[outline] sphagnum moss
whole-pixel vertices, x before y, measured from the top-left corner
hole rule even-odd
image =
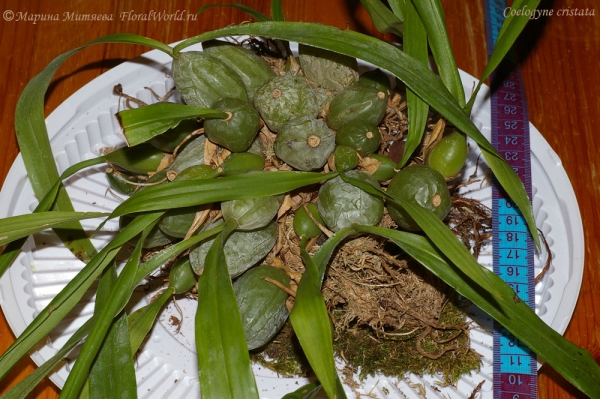
[[[465,315],[465,303],[453,297],[446,305],[439,321],[440,328],[423,338],[423,330],[415,331],[399,331],[407,335],[379,339],[369,327],[364,327],[337,331],[334,342],[334,348],[337,356],[345,360],[347,375],[357,371],[360,382],[368,376],[381,375],[402,379],[408,373],[423,374],[435,374],[439,376],[441,384],[455,384],[461,376],[474,370],[478,370],[481,365],[481,356],[471,349],[467,321]],[[283,377],[310,376],[312,372],[289,323],[265,347],[252,353],[253,361],[274,371]],[[460,328],[448,328],[448,326],[460,326]],[[416,350],[418,345],[423,352]],[[339,315],[333,314],[334,319]]]
[[[444,384],[455,384],[462,375],[473,370],[478,370],[481,364],[481,356],[471,349],[467,327],[464,305],[452,299],[447,304],[440,320],[438,329],[430,329],[430,334],[425,335],[427,328],[416,331],[409,330],[400,332],[408,335],[377,339],[369,328],[359,328],[355,330],[347,330],[339,333],[334,345],[338,354],[344,358],[349,364],[360,367],[358,374],[360,379],[376,374],[385,375],[402,379],[406,373],[425,374],[435,374],[439,375]],[[450,328],[446,330],[447,326],[460,326],[460,328]]]

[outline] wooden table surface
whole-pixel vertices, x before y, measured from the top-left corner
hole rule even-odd
[[[531,21],[518,45],[529,108],[530,119],[558,154],[570,178],[578,200],[585,232],[585,270],[579,299],[571,322],[565,334],[568,339],[591,351],[596,360],[600,360],[600,280],[599,268],[600,250],[596,240],[600,232],[600,157],[597,152],[600,147],[600,69],[600,8],[594,0],[542,0],[541,8],[555,11],[552,16]],[[227,2],[223,0],[177,1],[119,1],[87,2],[75,0],[60,1],[2,0],[0,9],[3,13],[0,23],[0,118],[0,184],[3,182],[18,152],[14,131],[13,118],[16,102],[26,83],[56,56],[102,35],[120,32],[141,34],[167,43],[249,19],[243,12],[229,8],[213,8],[194,19],[190,17],[204,4]],[[148,50],[140,46],[110,44],[93,46],[71,57],[57,72],[47,96],[46,110],[48,114],[77,89],[109,69]],[[477,77],[483,71],[486,55],[483,1],[448,1],[443,1],[449,31],[459,67]],[[282,2],[287,20],[319,22],[381,36],[376,31],[358,0],[289,0]],[[539,398],[569,398],[582,396],[549,367],[545,366],[539,372]],[[35,367],[30,359],[24,359],[0,385],[1,393],[29,373]],[[4,352],[15,338],[0,311],[0,352]],[[58,389],[47,379],[34,391],[31,398],[56,398]],[[270,15],[270,0],[241,0],[245,4]],[[96,22],[74,21],[67,17],[102,14],[113,20]],[[166,22],[158,20],[157,15],[161,13],[184,15],[184,20]],[[58,14],[59,21],[34,21],[37,15]]]

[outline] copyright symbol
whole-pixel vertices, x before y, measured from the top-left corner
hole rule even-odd
[[[15,15],[13,11],[9,10],[7,10],[3,12],[3,17],[5,21],[11,21],[13,20]]]

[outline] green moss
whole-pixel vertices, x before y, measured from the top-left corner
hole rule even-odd
[[[481,364],[481,356],[470,348],[468,331],[458,334],[459,329],[451,328],[433,330],[432,334],[424,337],[422,329],[412,332],[402,331],[409,334],[402,336],[390,336],[384,339],[376,338],[369,328],[357,328],[357,329],[338,332],[334,344],[335,353],[354,367],[360,367],[359,378],[363,379],[369,375],[382,374],[391,377],[402,378],[406,373],[427,374],[441,373],[445,384],[455,384],[461,376],[479,368]],[[262,351],[251,354],[253,361],[273,370],[285,377],[311,374],[310,367],[288,322],[277,336]],[[449,301],[446,305],[439,321],[439,327],[466,326],[465,304],[455,301]],[[435,357],[446,350],[444,354],[436,359],[423,356],[416,345],[419,340],[421,350]]]
[[[411,372],[419,375],[441,373],[446,384],[454,384],[463,374],[468,373],[472,370],[478,370],[481,364],[480,355],[470,349],[468,330],[458,335],[459,329],[431,329],[431,334],[425,335],[426,330],[422,329],[412,332],[410,328],[399,332],[408,334],[403,336],[391,336],[381,339],[374,337],[373,332],[367,328],[359,328],[355,330],[340,332],[334,344],[335,351],[344,357],[349,364],[360,367],[359,377],[363,379],[369,375],[380,374],[401,378],[406,373]],[[450,301],[446,306],[439,322],[439,326],[464,326],[466,321],[463,306]],[[432,357],[424,356],[421,352],[428,354]]]

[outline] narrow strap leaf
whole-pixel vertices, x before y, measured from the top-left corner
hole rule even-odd
[[[252,198],[282,194],[304,186],[317,183],[335,177],[336,173],[323,174],[312,172],[251,172],[245,174],[214,179],[176,180],[167,184],[147,187],[142,191],[131,197],[116,207],[110,217],[112,218],[132,213],[186,207],[228,200]]]
[[[137,398],[137,387],[135,367],[130,339],[127,314],[122,310],[112,323],[108,333],[102,345],[102,349],[95,360],[89,378],[89,390],[91,399],[103,399],[107,398],[116,399],[133,399]]]
[[[392,11],[396,16],[399,20],[404,21],[405,19],[405,10],[406,4],[407,4],[405,0],[388,0],[388,3]]]
[[[463,87],[447,32],[445,19],[442,7],[439,0],[407,0],[412,2],[419,14],[427,32],[428,37],[431,50],[439,71],[441,79],[458,103],[460,107],[464,107],[465,103],[465,96]],[[436,108],[439,113],[440,111]]]
[[[283,14],[282,0],[272,0],[271,3],[271,19],[275,21],[285,21],[284,12]]]
[[[102,342],[99,352],[94,359],[86,381],[90,399],[118,398],[135,398],[137,394],[137,388],[134,364],[130,340],[128,318],[124,311],[120,312],[110,323],[108,331]],[[126,287],[118,287],[116,264],[114,264],[105,270],[102,277],[96,294],[95,309],[95,315],[99,314],[106,306],[110,306],[109,300],[114,294],[115,287],[120,290]],[[143,242],[153,224],[145,228],[124,270],[132,274],[131,268],[136,268],[140,260]]]
[[[98,302],[95,314],[95,321],[60,394],[59,398],[77,398],[87,378],[92,363],[97,359],[97,368],[90,380],[90,394],[93,399],[96,395],[95,388],[99,389],[103,394],[113,392],[111,397],[127,397],[120,394],[127,393],[128,397],[136,396],[135,372],[131,372],[134,364],[126,360],[131,358],[131,352],[128,329],[124,329],[125,338],[110,336],[105,341],[108,331],[112,329],[114,317],[120,313],[130,298],[140,258],[144,239],[157,220],[155,220],[145,227],[142,236],[120,275],[116,278],[116,268],[110,268],[104,272],[98,292]],[[118,350],[115,354],[118,358],[114,360],[110,351],[97,357],[102,345],[108,341],[107,351]],[[116,365],[113,363],[119,363],[119,368],[115,371],[122,372],[123,376],[116,375],[108,369]],[[113,332],[119,335],[121,329],[124,318]],[[102,375],[94,374],[101,371],[105,373],[107,380],[103,380]],[[118,387],[119,392],[115,392],[116,384],[123,384]],[[133,393],[131,385],[131,375],[133,375]],[[121,339],[126,340],[125,344],[119,343]],[[111,377],[117,380],[110,381]]]
[[[413,153],[422,141],[428,117],[429,107],[423,100],[411,90],[407,88],[408,126],[408,132],[403,155],[401,160],[398,165],[400,167],[404,166]],[[405,6],[406,17],[405,24],[405,33],[403,43],[405,52],[416,60],[421,62],[424,66],[428,65],[428,58],[427,35],[422,22],[418,14],[411,1],[408,0]]]
[[[165,304],[173,294],[174,291],[172,287],[168,287],[151,303],[137,310],[129,315],[129,327],[130,341],[132,356],[136,353],[147,335],[152,328],[159,313]]]
[[[242,4],[236,3],[231,3],[229,4],[209,4],[201,7],[197,13],[199,14],[210,8],[217,7],[229,7],[236,8],[245,12],[249,15],[254,18],[258,21],[268,21],[271,19],[264,14],[248,6]]]
[[[322,297],[321,287],[329,261],[336,247],[349,236],[356,233],[352,226],[340,230],[326,241],[315,254],[313,258],[303,249],[305,245],[301,243],[301,255],[307,269],[299,285],[292,314],[296,310],[295,316],[289,316],[297,336],[302,335],[300,341],[306,356],[315,371],[315,365],[321,369],[330,384],[331,378],[335,378],[335,391],[338,399],[345,399],[346,395],[334,365],[333,376],[327,374],[329,367],[329,344],[320,341],[321,338],[325,339],[331,331],[331,322]],[[310,325],[316,325],[316,329],[311,329]],[[331,385],[327,388],[332,392],[333,388]],[[309,287],[300,288],[304,284]],[[333,352],[331,352],[331,361],[333,358]],[[319,379],[324,378],[316,374]],[[296,391],[299,395],[302,391]],[[294,324],[294,317],[297,323]]]
[[[104,353],[112,350],[114,340],[110,337],[112,329],[114,326],[114,320],[109,322],[109,332],[104,339],[98,354],[91,366],[88,375],[82,377],[86,379],[83,385],[88,384],[89,394],[90,399],[102,398],[102,395],[106,395],[107,391],[110,392],[111,381],[114,377],[109,369],[110,365],[110,354]],[[94,308],[94,315],[98,316],[107,303],[113,288],[117,279],[116,265],[113,261],[113,264],[104,270],[100,279],[95,299]],[[105,379],[101,374],[106,372]],[[109,367],[105,368],[106,363]]]
[[[474,91],[465,107],[465,113],[470,114],[478,93],[483,83],[500,64],[512,47],[512,46],[530,19],[529,13],[509,12],[500,30],[491,56]],[[526,9],[533,12],[538,6],[541,0],[518,0],[513,3],[511,10]]]
[[[402,19],[389,9],[379,0],[361,0],[361,2],[368,12],[377,30],[382,33],[392,33],[402,38],[403,32],[403,26]]]
[[[486,269],[487,274],[499,293],[487,292],[474,282],[478,277],[463,272],[447,259],[444,252],[436,247],[429,239],[415,234],[377,227],[363,226],[355,226],[356,230],[368,234],[374,234],[390,239],[420,263],[451,286],[460,294],[467,298],[499,322],[528,347],[575,386],[591,398],[600,397],[600,366],[594,360],[588,351],[573,344],[546,324],[527,304],[519,299],[514,292],[502,279]],[[511,298],[507,302],[504,298]]]
[[[526,192],[523,182],[515,175],[514,170],[507,162],[498,158],[483,148],[481,151],[487,163],[494,172],[494,176],[519,209],[524,217],[537,248],[540,249],[541,245],[539,234],[535,222],[535,217],[530,199],[526,196],[516,194]]]
[[[146,106],[132,109],[124,110],[116,114],[127,142],[128,146],[133,146],[147,141],[156,136],[165,132],[170,129],[175,127],[183,120],[199,118],[227,118],[227,113],[182,104],[162,102]]]
[[[258,398],[259,394],[251,367],[249,355],[239,310],[227,267],[223,250],[224,242],[237,224],[232,220],[228,220],[225,224],[224,230],[217,236],[206,257],[204,271],[198,281],[198,306],[195,321],[195,328],[201,395],[205,399],[215,399]]]
[[[9,217],[0,220],[0,245],[3,245],[38,232],[75,221],[100,217],[108,216],[108,213],[98,212],[84,212],[56,211],[54,212],[42,212]]]
[[[128,319],[126,313],[122,311],[110,322],[108,331],[102,342],[100,349],[92,364],[87,381],[89,385],[89,395],[91,399],[120,398],[135,398],[137,394],[137,387],[129,331]],[[116,263],[103,272],[96,295],[95,314],[99,314],[106,306],[110,306],[109,299],[114,293],[115,287],[118,287],[116,268]],[[136,267],[140,260],[142,244],[147,234],[142,234],[124,270],[131,271],[126,268]],[[149,231],[151,225],[145,229],[144,233]]]
[[[331,323],[321,290],[321,278],[318,268],[313,259],[305,250],[301,248],[301,254],[305,267],[305,271],[299,283],[293,308],[290,314],[290,319],[295,333],[312,368],[326,393],[329,398],[337,398],[337,387],[336,383],[337,373],[335,366],[333,350],[333,335]]]

